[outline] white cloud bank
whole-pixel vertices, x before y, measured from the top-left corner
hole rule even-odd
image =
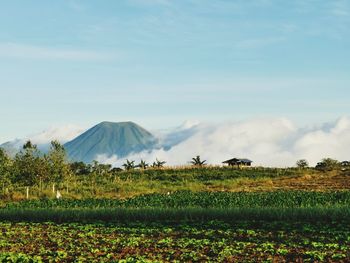
[[[245,157],[253,160],[255,165],[274,166],[279,167],[294,166],[296,160],[304,158],[308,160],[311,165],[315,165],[318,161],[325,157],[331,157],[340,160],[350,160],[350,117],[343,117],[333,123],[329,123],[316,127],[305,127],[299,128],[289,120],[284,118],[264,119],[259,119],[237,122],[214,124],[198,124],[185,127],[163,135],[161,139],[165,145],[169,143],[169,137],[173,146],[167,150],[163,148],[157,149],[150,152],[144,152],[130,155],[125,158],[118,158],[115,156],[98,156],[99,161],[105,163],[110,163],[116,166],[120,166],[126,159],[137,160],[143,159],[149,162],[153,162],[156,158],[167,161],[167,165],[180,165],[187,164],[194,156],[198,155],[207,160],[209,164],[221,164],[222,161],[234,157]]]
[[[336,121],[312,127],[298,127],[292,122],[285,118],[256,119],[237,122],[213,123],[185,122],[181,127],[170,130],[153,132],[160,140],[160,147],[151,151],[132,154],[124,158],[118,158],[114,156],[97,156],[98,161],[120,167],[128,159],[138,161],[142,158],[151,164],[156,158],[167,161],[167,165],[181,165],[188,164],[192,157],[199,155],[210,164],[218,164],[227,159],[234,157],[248,158],[254,161],[254,165],[283,167],[295,165],[296,160],[305,158],[313,165],[323,158],[329,157],[341,160],[350,160],[350,117],[342,117]],[[52,127],[45,131],[11,142],[12,146],[20,148],[28,138],[41,149],[47,149],[51,140],[58,140],[62,143],[72,140],[87,129],[75,125],[67,125],[59,127]]]
[[[33,134],[21,139],[17,139],[13,141],[7,143],[10,147],[18,150],[21,149],[25,142],[29,140],[34,144],[36,144],[40,150],[47,150],[49,147],[51,141],[56,140],[63,144],[73,139],[86,130],[84,128],[71,124],[58,127],[51,127],[48,129],[37,134]]]
[[[81,127],[76,125],[70,124],[66,124],[68,125],[57,127],[52,127],[38,134],[33,135],[28,137],[34,144],[45,144],[49,143],[53,140],[57,140],[62,143],[68,142],[69,141],[75,138],[83,132],[86,130]]]

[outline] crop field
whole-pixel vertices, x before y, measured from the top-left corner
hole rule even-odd
[[[246,168],[242,169],[226,167],[208,167],[204,168],[171,168],[125,171],[100,175],[92,174],[81,176],[73,176],[55,186],[62,194],[65,199],[114,199],[118,198],[123,199],[145,194],[174,192],[178,191],[205,192],[250,192],[298,190],[303,191],[339,191],[350,190],[350,178],[349,171],[333,171],[321,172],[311,168],[302,170],[293,168],[282,169],[268,168]],[[28,188],[28,199],[53,199],[55,196],[52,190],[54,183],[44,183],[41,185],[35,185],[28,187],[16,184],[0,188],[0,207],[3,202],[25,200]]]
[[[107,222],[130,221],[154,221],[175,219],[180,220],[222,220],[227,221],[238,220],[254,220],[258,219],[271,220],[337,220],[348,219],[350,215],[350,191],[311,192],[301,191],[250,192],[203,192],[195,193],[187,191],[166,194],[148,194],[126,199],[106,199],[62,200],[32,200],[8,203],[0,210],[0,219],[14,221],[22,220],[26,221],[39,222],[51,221],[56,222],[89,222],[102,221]]]
[[[350,181],[348,175],[340,173],[329,173],[319,174],[312,170],[308,171],[271,169],[246,170],[209,168],[201,169],[121,172],[117,175],[98,178],[86,177],[75,183],[83,187],[79,195],[73,195],[73,183],[69,194],[62,190],[63,198],[58,200],[48,196],[37,196],[27,200],[3,199],[0,206],[0,262],[350,262],[350,191],[348,185],[335,184],[341,177],[344,182]],[[105,190],[119,193],[106,195]],[[130,192],[122,190],[125,186],[130,187]]]
[[[0,223],[0,261],[5,262],[112,262],[123,260],[119,262],[211,262],[310,262],[323,261],[344,262],[350,260],[350,231],[346,223],[337,222],[321,223],[298,223],[251,221],[242,221],[230,223],[225,223],[218,221],[211,221],[204,223],[185,222],[177,223],[172,222],[154,223],[85,224],[77,223],[58,224],[50,223]]]
[[[9,202],[2,207],[7,209],[24,208],[28,208],[32,209],[41,208],[115,208],[121,207],[126,208],[190,208],[194,207],[207,208],[226,208],[249,207],[262,207],[260,208],[273,207],[289,208],[298,207],[321,207],[350,206],[350,191],[330,191],[326,192],[304,191],[285,191],[263,192],[203,192],[177,191],[178,192],[163,194],[147,194],[125,199],[84,199],[80,200],[66,199],[59,200],[55,199],[35,200],[31,200],[19,202]]]

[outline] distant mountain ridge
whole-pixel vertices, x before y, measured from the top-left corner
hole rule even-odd
[[[71,141],[67,142],[64,146],[70,159],[74,161],[92,162],[99,155],[113,156],[114,155],[118,157],[124,157],[132,153],[142,152],[141,151],[154,149],[157,143],[157,139],[149,132],[133,122],[109,122],[105,121],[91,128]]]
[[[22,141],[18,139],[17,139],[13,141],[6,142],[0,145],[1,148],[10,156],[15,156],[16,154],[23,145]]]

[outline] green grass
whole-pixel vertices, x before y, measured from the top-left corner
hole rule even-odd
[[[138,195],[150,193],[163,193],[183,190],[198,191],[235,191],[244,190],[246,185],[257,183],[261,183],[281,178],[289,178],[301,176],[306,173],[311,174],[317,173],[313,170],[302,170],[290,168],[286,169],[266,168],[247,168],[241,169],[229,167],[187,167],[155,169],[125,171],[114,173],[110,173],[98,175],[93,173],[88,175],[81,176],[73,175],[69,178],[66,178],[58,184],[56,182],[56,189],[60,190],[64,197],[80,199],[91,198],[116,198],[114,197],[126,198]],[[26,185],[10,184],[0,190],[0,200],[22,200],[26,198]],[[44,182],[40,187],[37,185],[31,186],[29,190],[29,199],[36,199],[45,197],[50,198],[54,197],[52,190],[52,183]]]

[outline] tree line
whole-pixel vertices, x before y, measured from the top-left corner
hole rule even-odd
[[[323,172],[335,170],[349,170],[350,168],[350,161],[343,161],[341,162],[335,159],[329,158],[323,158],[321,161],[316,164],[315,169],[319,171],[323,171]],[[309,167],[309,164],[307,160],[305,159],[301,159],[296,162],[296,166],[301,169],[305,169]]]
[[[90,164],[82,162],[69,162],[65,149],[62,144],[55,140],[50,143],[50,147],[48,152],[44,154],[31,141],[27,141],[16,155],[12,158],[6,153],[4,149],[0,148],[0,188],[5,189],[13,185],[30,187],[31,186],[38,186],[41,190],[44,185],[55,184],[58,186],[63,182],[67,182],[72,176],[80,176],[93,174],[97,175],[110,174],[114,174],[124,169],[117,167],[113,167],[109,164],[104,164],[94,161]],[[156,168],[163,168],[166,162],[161,160],[156,159],[153,164],[149,164],[142,159],[137,165],[134,161],[127,160],[122,166],[125,170]],[[202,166],[206,164],[206,160],[201,160],[200,155],[191,159],[191,164],[195,166]]]
[[[67,160],[65,149],[58,141],[52,141],[50,147],[48,154],[43,154],[38,150],[37,146],[29,141],[27,141],[19,152],[12,158],[9,157],[4,150],[0,148],[0,182],[3,188],[7,187],[12,184],[15,184],[23,186],[31,186],[36,185],[41,188],[45,183],[56,183],[58,184],[68,177],[72,175],[70,165]]]
[[[151,165],[142,159],[137,165],[133,160],[128,160],[122,165],[123,169],[118,167],[113,167],[109,164],[102,164],[95,161],[91,164],[87,164],[83,162],[69,162],[64,147],[57,141],[52,141],[50,145],[49,151],[45,154],[39,151],[36,145],[31,143],[31,141],[27,141],[19,152],[12,158],[0,147],[0,186],[3,190],[12,185],[25,186],[38,186],[41,190],[44,185],[53,184],[58,186],[63,182],[69,181],[73,176],[88,175],[92,174],[97,175],[114,174],[124,170],[142,169],[143,170],[151,168],[158,169],[163,167],[167,162],[156,159]],[[330,158],[325,158],[316,165],[315,169],[322,171],[328,171],[336,169],[350,169],[350,161],[340,162]],[[199,155],[191,159],[189,163],[196,167],[201,167],[206,165],[206,160],[202,160]],[[296,166],[301,169],[305,169],[309,167],[308,161],[304,159],[297,161]]]

